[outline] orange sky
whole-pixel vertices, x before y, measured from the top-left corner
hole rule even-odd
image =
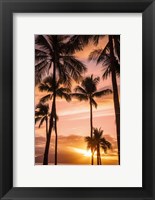
[[[59,118],[58,123],[58,164],[90,164],[90,157],[86,153],[87,148],[84,139],[85,136],[90,136],[90,110],[88,102],[80,102],[75,99],[68,103],[63,99],[58,99],[56,104],[57,108],[57,113]],[[103,134],[107,140],[112,143],[113,149],[109,151],[107,155],[102,154],[102,160],[103,164],[117,164],[117,156],[116,133],[115,120],[113,100],[112,95],[109,95],[104,97],[96,99],[98,105],[97,109],[93,108],[93,127],[100,128],[104,130]],[[84,76],[94,74],[94,76],[102,76],[103,68],[101,65],[97,65],[93,62],[88,62],[88,56],[90,52],[97,48],[97,47],[91,44],[86,46],[84,50],[80,52],[76,53],[76,57],[84,63],[87,67],[87,72]],[[41,164],[44,150],[45,142],[45,124],[40,128],[38,128],[38,123],[35,127],[35,135],[36,141],[35,145],[36,159],[36,164]],[[112,88],[111,79],[110,77],[106,80],[100,79],[100,82],[97,89],[106,88]],[[54,157],[54,134],[52,136],[49,160],[52,164]],[[35,104],[37,104],[40,98],[46,94],[40,92],[36,86],[35,91]],[[106,37],[100,41],[98,48],[106,45],[107,41],[107,37]],[[72,86],[75,87],[75,82]],[[118,81],[118,86],[119,84],[119,78]]]

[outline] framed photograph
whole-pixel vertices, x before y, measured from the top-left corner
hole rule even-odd
[[[134,0],[87,1],[45,0],[11,0],[0,0],[0,16],[1,33],[0,41],[0,59],[1,65],[0,70],[0,125],[1,129],[0,134],[0,168],[0,195],[1,199],[74,199],[78,200],[87,199],[109,199],[114,200],[121,199],[155,199],[154,190],[155,175],[154,170],[155,155],[154,144],[154,84],[155,75],[154,64],[154,15],[155,9],[153,0]]]

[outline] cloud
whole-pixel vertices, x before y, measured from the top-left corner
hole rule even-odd
[[[79,152],[74,150],[76,149],[80,149],[83,151],[87,150],[87,146],[85,140],[83,136],[74,135],[64,136],[62,135],[58,137],[58,160],[59,164],[66,164],[77,165],[81,164],[81,165],[85,164],[89,165],[90,163],[90,157],[87,157],[82,154],[78,153]],[[45,138],[40,136],[35,138],[35,154],[36,152],[35,160],[36,164],[42,164],[44,151],[45,147]],[[116,148],[116,139],[108,135],[103,136],[110,142],[111,142],[113,147],[114,147],[112,151],[108,151],[108,154],[102,154],[103,160],[104,160],[106,156],[106,160],[107,159],[105,163],[107,164],[111,162],[111,160],[114,160],[113,163],[117,164],[117,152],[115,148]],[[51,140],[51,144],[49,156],[49,162],[52,163],[54,162],[54,135]],[[112,157],[111,158],[108,162],[108,156]]]

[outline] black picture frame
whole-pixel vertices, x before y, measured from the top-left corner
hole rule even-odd
[[[155,4],[154,0],[86,0],[84,1],[78,0],[73,1],[71,0],[5,0],[0,0],[0,70],[0,195],[1,199],[9,200],[10,199],[14,200],[19,199],[23,200],[27,199],[38,200],[53,199],[62,200],[73,199],[78,200],[91,199],[118,200],[123,199],[130,200],[138,199],[155,200],[155,137],[154,131],[155,129],[154,121],[155,119],[154,115],[155,111],[155,92],[154,88],[155,84],[155,56],[153,55],[155,46]],[[142,30],[143,36],[143,64],[142,68],[143,74],[143,109],[142,130],[143,138],[143,187],[131,188],[73,188],[75,187],[67,188],[17,188],[13,187],[13,13],[52,13],[60,12],[64,13],[68,12],[103,13],[110,13],[114,12],[119,13],[142,13],[143,26]]]

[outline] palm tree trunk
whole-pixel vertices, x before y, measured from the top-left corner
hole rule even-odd
[[[116,77],[115,60],[113,44],[113,40],[111,35],[109,35],[109,39],[110,51],[111,62],[112,70],[112,75],[111,73],[112,78],[113,94],[114,106],[115,110],[116,124],[117,134],[117,138],[118,154],[118,162],[120,165],[120,109],[119,100],[118,91]]]
[[[51,111],[50,119],[49,130],[47,137],[45,148],[44,156],[43,165],[48,165],[48,161],[49,149],[50,145],[51,135],[53,124],[53,116],[52,114],[54,111],[55,104],[54,106],[55,102],[55,98],[54,96],[53,101]]]
[[[99,147],[99,151],[98,149],[99,153],[99,165],[101,165],[101,161],[100,148],[100,144]]]
[[[102,159],[100,155],[100,165],[102,165]]]
[[[91,155],[92,153],[91,158],[92,165],[94,165],[94,152],[95,154],[94,150],[90,150],[92,151]]]
[[[56,104],[55,106],[55,110],[54,115],[55,121],[54,125],[55,129],[55,165],[57,165],[57,147],[58,139],[57,128],[57,124],[56,111]]]
[[[99,145],[97,145],[97,165],[101,164],[100,163],[99,148]]]
[[[48,115],[46,118],[46,140],[47,142],[48,132]]]
[[[55,108],[56,100],[56,90],[55,92],[56,88],[55,90],[56,86],[56,68],[57,62],[55,62],[57,61],[53,62],[53,86],[54,90],[53,91],[53,99],[51,111],[50,116],[49,126],[49,130],[46,144],[44,156],[44,160],[43,164],[46,165],[48,165],[48,159],[49,151],[51,136],[53,125],[53,120]]]
[[[92,103],[90,98],[90,128],[91,134],[90,133],[91,136],[91,140],[93,137],[93,120],[92,107]],[[93,147],[91,147],[91,165],[95,164],[94,163],[93,154]]]

